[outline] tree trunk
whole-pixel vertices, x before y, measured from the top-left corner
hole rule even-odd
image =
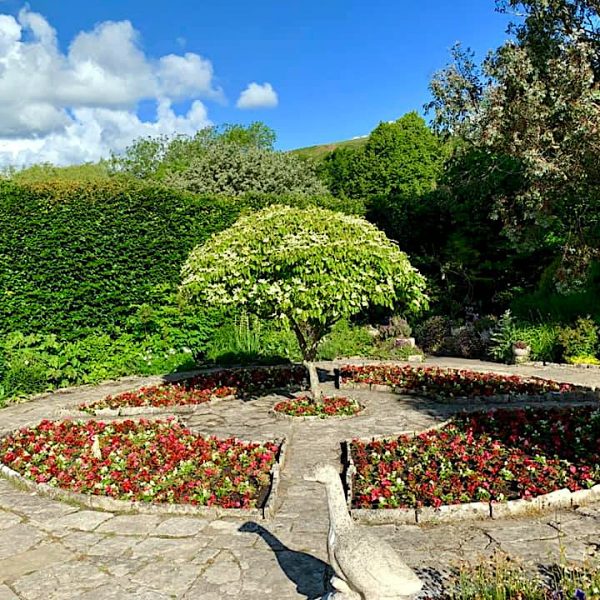
[[[309,374],[309,378],[311,393],[312,397],[315,402],[321,399],[322,393],[320,387],[318,374],[317,369],[313,361],[306,360],[302,362],[307,369]]]

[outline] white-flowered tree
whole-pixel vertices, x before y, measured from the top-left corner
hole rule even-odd
[[[214,235],[204,244],[196,247],[189,256],[182,270],[181,294],[189,303],[205,306],[239,306],[261,317],[287,321],[297,337],[304,361],[309,373],[313,399],[320,397],[318,377],[314,363],[319,345],[337,321],[359,313],[372,305],[400,309],[406,314],[417,313],[426,306],[425,279],[410,263],[406,255],[377,228],[363,219],[319,208],[300,209],[283,206],[272,206],[266,209],[241,218],[229,229]]]

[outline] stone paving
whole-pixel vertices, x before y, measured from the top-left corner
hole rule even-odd
[[[302,479],[309,466],[321,460],[340,465],[340,442],[345,439],[416,431],[445,420],[457,407],[416,398],[354,390],[351,394],[368,407],[361,415],[348,420],[300,421],[277,418],[269,410],[279,397],[269,396],[243,403],[237,400],[199,406],[198,412],[181,418],[196,432],[258,440],[285,435],[290,443],[273,519],[250,523],[234,518],[212,519],[147,515],[129,515],[87,510],[18,490],[6,480],[0,479],[0,600],[67,599],[99,600],[128,598],[155,600],[171,598],[212,600],[275,597],[283,599],[318,598],[325,592],[330,571],[326,561],[327,515],[323,488]],[[434,526],[375,526],[378,533],[401,551],[402,556],[426,578],[429,593],[435,594],[436,578],[461,560],[474,561],[499,549],[533,564],[556,561],[561,552],[575,561],[600,559],[600,504],[574,510],[563,510],[519,519],[469,522]],[[0,410],[0,435],[21,426],[37,424],[42,418],[58,418],[66,410],[80,417],[75,405],[159,381],[159,378],[132,378],[95,387],[66,391]],[[435,364],[536,375],[600,387],[600,371],[512,367],[451,359],[434,359]],[[335,366],[329,363],[321,365],[324,374]]]

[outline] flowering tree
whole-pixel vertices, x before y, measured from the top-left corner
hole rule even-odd
[[[417,312],[426,305],[425,280],[411,265],[406,255],[379,230],[362,219],[319,208],[300,209],[281,206],[274,206],[240,219],[229,229],[216,235],[193,250],[183,268],[182,296],[190,302],[211,306],[239,305],[263,318],[281,319],[289,323],[297,338],[310,377],[312,394],[315,399],[320,396],[317,373],[313,362],[320,342],[338,320],[358,313],[371,305],[391,307],[401,304],[406,313]]]
[[[435,75],[431,83],[433,99],[429,106],[434,112],[433,124],[438,130],[459,136],[468,143],[459,150],[474,148],[486,157],[487,169],[476,174],[479,180],[506,174],[512,185],[507,189],[499,188],[494,194],[492,215],[502,218],[505,233],[514,240],[525,241],[533,248],[559,247],[562,255],[562,264],[557,273],[557,284],[566,290],[583,283],[590,261],[600,256],[600,76],[600,3],[596,0],[495,0],[499,11],[514,15],[508,32],[512,37],[490,54],[481,65],[476,64],[472,52],[454,48],[452,64]]]

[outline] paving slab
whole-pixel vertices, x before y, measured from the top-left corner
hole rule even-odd
[[[286,599],[319,598],[327,591],[330,574],[326,544],[328,522],[324,489],[301,478],[314,463],[325,461],[340,466],[342,440],[415,432],[442,422],[465,405],[440,404],[424,399],[366,390],[346,392],[367,406],[365,413],[347,420],[301,421],[277,419],[270,410],[281,397],[274,394],[246,402],[230,401],[205,405],[183,419],[196,433],[260,440],[286,437],[289,445],[286,463],[283,467],[274,518],[261,522],[228,517],[220,519],[186,516],[116,514],[79,508],[16,489],[7,481],[0,478],[0,600],[110,600],[114,599],[161,600],[169,598],[220,600],[226,598],[245,600],[266,596]],[[426,592],[433,598],[442,588],[444,578],[460,560],[474,562],[500,549],[531,564],[556,560],[560,552],[575,560],[600,559],[600,503],[519,518],[430,525],[382,525],[369,527],[399,550],[404,558],[426,581]],[[78,404],[130,389],[161,382],[161,378],[128,378],[119,382],[56,393],[0,411],[2,432],[65,414],[89,419],[75,410]],[[516,367],[456,359],[432,359],[432,365],[539,376],[600,387],[600,370]],[[320,368],[331,373],[337,363],[322,363]],[[333,393],[332,382],[324,383],[326,393]]]

